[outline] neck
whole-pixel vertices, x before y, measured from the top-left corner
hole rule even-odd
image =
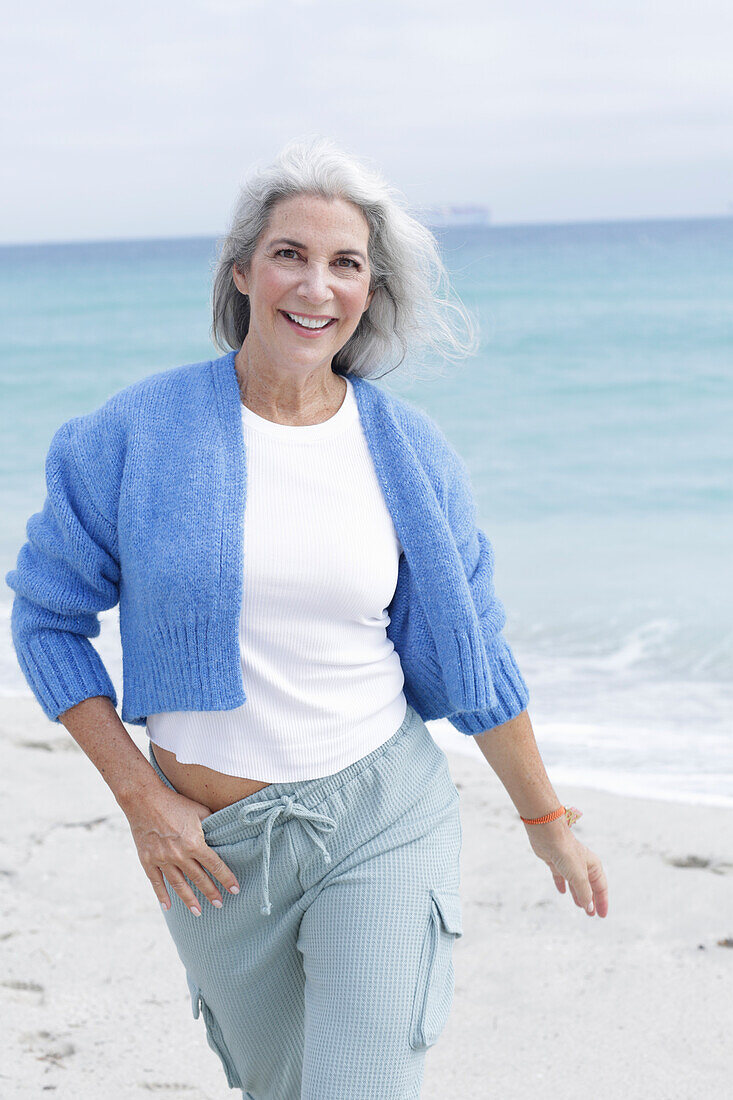
[[[255,368],[247,355],[246,340],[235,357],[235,363],[241,400],[253,413],[276,423],[295,426],[305,426],[320,423],[332,417],[342,405],[347,389],[346,380],[333,372],[330,365],[299,371],[282,371],[263,364]]]

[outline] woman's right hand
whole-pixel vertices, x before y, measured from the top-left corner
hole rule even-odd
[[[219,909],[223,903],[219,889],[206,872],[210,872],[233,894],[239,893],[239,883],[230,868],[206,842],[201,823],[212,811],[204,805],[161,785],[153,799],[143,799],[125,810],[141,863],[163,908],[169,910],[171,903],[163,875],[189,909],[197,916],[202,915],[199,903],[184,875]]]

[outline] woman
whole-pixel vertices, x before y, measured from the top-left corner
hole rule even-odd
[[[477,742],[524,819],[531,846],[548,865],[558,888],[591,914],[607,915],[607,886],[599,859],[576,839],[539,757],[527,711],[528,690],[502,632],[506,614],[494,594],[492,545],[477,526],[467,467],[429,416],[370,381],[378,369],[421,343],[454,357],[475,347],[470,321],[460,303],[437,293],[445,274],[435,241],[374,172],[324,140],[286,147],[273,166],[250,177],[221,250],[214,285],[214,337],[226,355],[155,374],[124,388],[94,412],[63,423],[53,438],[47,461],[48,496],[6,581],[14,590],[12,633],[23,672],[49,719],[62,722],[108,783],[129,821],[133,837],[186,971],[195,1016],[203,1012],[209,1043],[219,1055],[230,1086],[252,1100],[419,1097],[425,1054],[446,1025],[453,994],[452,944],[461,936],[459,795],[424,721],[444,717]],[[114,687],[89,639],[99,634],[98,612],[119,603],[125,677],[121,721]],[[149,760],[140,752],[122,722],[147,726]]]

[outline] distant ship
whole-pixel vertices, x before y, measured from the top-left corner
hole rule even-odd
[[[467,204],[463,205],[440,205],[421,209],[419,213],[420,220],[432,227],[447,227],[488,226],[490,222],[490,211],[488,207],[476,204]]]

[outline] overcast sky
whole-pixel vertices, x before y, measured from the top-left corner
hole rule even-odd
[[[733,6],[729,0],[619,0],[589,4],[587,0],[441,0],[130,0],[109,6],[96,0],[40,0],[15,6],[4,18],[0,72],[2,138],[0,242],[213,234],[223,232],[240,183],[251,165],[268,160],[292,137],[326,134],[378,166],[415,207],[449,202],[486,204],[495,224],[733,214]]]

